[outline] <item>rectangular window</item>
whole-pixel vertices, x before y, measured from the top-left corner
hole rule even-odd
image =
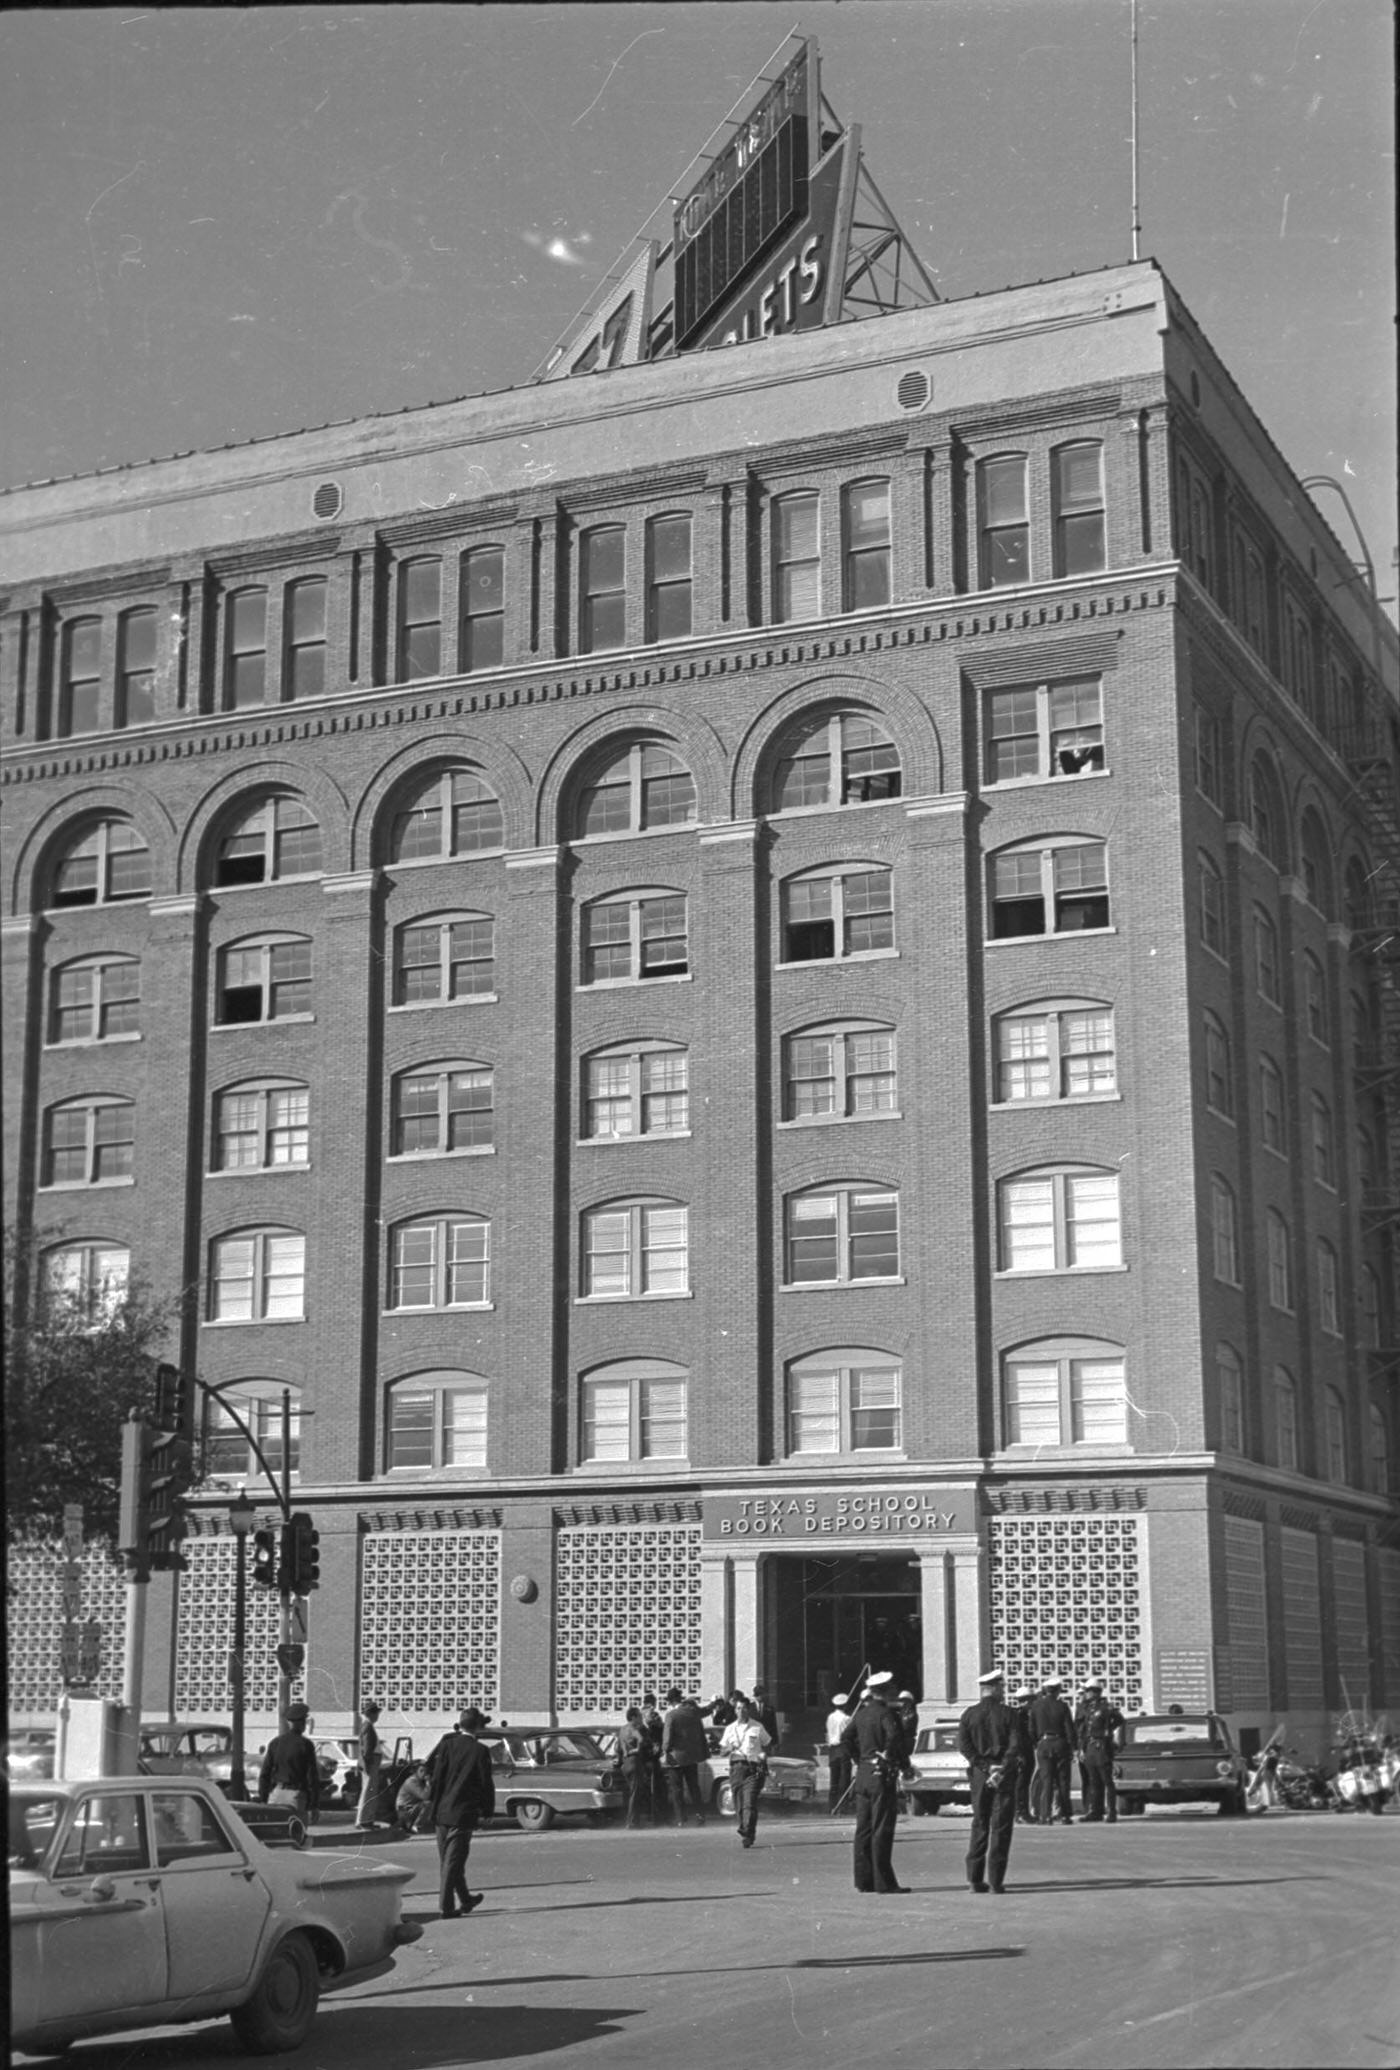
[[[1223,797],[1219,722],[1198,704],[1195,709],[1195,780],[1198,791],[1219,809],[1222,805]]]
[[[1073,1441],[1077,1444],[1126,1444],[1128,1436],[1123,1364],[1121,1360],[1077,1359],[1070,1362]]]
[[[295,582],[288,588],[286,606],[286,676],[283,695],[292,700],[322,695],[326,688],[326,659],[327,581],[319,577]]]
[[[1000,1270],[1007,1272],[1037,1272],[1111,1269],[1122,1264],[1118,1176],[1110,1173],[1044,1173],[1005,1181],[1000,1188],[1002,1251]]]
[[[116,723],[120,727],[149,723],[155,717],[154,698],[157,622],[155,610],[141,609],[126,613],[120,623]]]
[[[466,673],[500,665],[504,658],[504,547],[488,546],[471,550],[462,557],[460,579],[461,624],[460,635],[460,669]]]
[[[1287,1138],[1282,1078],[1276,1066],[1269,1059],[1260,1059],[1259,1070],[1261,1136],[1264,1146],[1280,1155],[1287,1155]]]
[[[50,1041],[55,1044],[79,1041],[104,1040],[140,1029],[140,965],[133,960],[85,966],[57,972],[53,985]]]
[[[1337,1254],[1331,1245],[1319,1239],[1316,1247],[1320,1322],[1323,1331],[1334,1336],[1341,1336]]]
[[[304,1313],[304,1237],[298,1233],[259,1232],[240,1237],[224,1239],[215,1245],[210,1318],[220,1321],[249,1321],[267,1319],[300,1319]]]
[[[442,570],[439,558],[424,558],[405,562],[399,570],[399,647],[397,679],[403,682],[440,676],[442,667]]]
[[[1126,1444],[1128,1439],[1124,1361],[1115,1355],[1008,1360],[1006,1364],[1006,1440],[1009,1445],[1057,1447],[1065,1443],[1065,1432],[1074,1445]]]
[[[802,1369],[789,1375],[789,1454],[797,1455],[898,1451],[901,1446],[901,1377],[899,1367],[862,1367],[841,1363],[827,1369]]]
[[[688,1127],[688,1058],[685,1050],[660,1050],[588,1058],[585,1075],[585,1135],[590,1139],[681,1133]]]
[[[1216,1114],[1233,1119],[1233,1085],[1229,1039],[1223,1027],[1211,1016],[1207,1016],[1205,1028],[1206,1103]]]
[[[485,1305],[489,1296],[489,1222],[477,1217],[449,1217],[399,1226],[393,1233],[390,1304],[393,1309],[441,1308]]]
[[[892,874],[888,869],[801,880],[786,886],[786,921],[782,959],[788,963],[868,954],[893,948]]]
[[[1108,927],[1109,923],[1105,844],[1081,842],[1043,850],[1019,850],[996,856],[993,861],[992,896],[992,938],[1009,939]]]
[[[584,533],[581,544],[581,610],[580,649],[584,653],[614,650],[626,645],[625,536],[622,526],[608,526]]]
[[[686,513],[652,519],[648,527],[648,549],[647,640],[657,642],[688,637],[692,626],[691,519]]]
[[[485,1471],[487,1463],[487,1391],[483,1388],[439,1387],[425,1390],[395,1388],[390,1397],[389,1468],[454,1468]]]
[[[438,1071],[403,1077],[397,1087],[397,1122],[393,1155],[440,1154],[464,1149],[489,1147],[493,1140],[493,1073],[485,1067],[458,1071]]]
[[[854,1031],[791,1038],[786,1046],[785,1119],[803,1120],[835,1115],[851,1118],[896,1110],[895,1036],[889,1031]]]
[[[890,483],[883,479],[849,484],[843,491],[843,597],[846,612],[887,605],[891,595],[891,544]]]
[[[59,734],[65,737],[93,732],[100,726],[101,660],[101,622],[96,618],[83,618],[64,625],[62,639],[62,665],[60,685]]]
[[[775,623],[809,620],[820,616],[821,602],[818,494],[804,492],[777,498],[773,505],[773,614]]]
[[[489,996],[494,983],[493,922],[489,917],[408,926],[399,931],[398,1004],[407,1005]]]
[[[259,588],[232,593],[227,602],[224,699],[225,709],[235,710],[262,704],[266,695],[267,590]]]
[[[614,1462],[640,1461],[653,1458],[682,1459],[687,1451],[686,1408],[686,1384],[683,1379],[641,1378],[628,1381],[589,1381],[583,1388],[582,1456],[585,1461]]]
[[[828,1193],[798,1195],[789,1200],[787,1212],[787,1283],[795,1285],[832,1283],[897,1277],[899,1269],[898,1195],[844,1188]]]
[[[1214,1277],[1224,1284],[1240,1285],[1237,1208],[1234,1193],[1224,1181],[1214,1177],[1212,1181],[1212,1220]]]
[[[1007,1442],[1012,1445],[1058,1446],[1061,1442],[1061,1369],[1058,1361],[1036,1362],[1016,1362],[1007,1364]]]
[[[682,894],[630,900],[603,901],[587,908],[584,915],[583,982],[589,984],[611,981],[638,981],[685,974],[688,968],[686,899]]]
[[[1073,776],[1105,767],[1101,685],[1098,677],[997,690],[986,694],[985,780],[991,785],[1016,780]]]
[[[1029,580],[1029,528],[1027,510],[1026,461],[1023,455],[1006,455],[980,462],[978,473],[981,531],[981,587],[1011,586]]]
[[[307,1014],[311,1007],[311,944],[306,940],[226,950],[223,954],[217,1020],[220,1025],[264,1022]]]
[[[216,1124],[216,1169],[225,1170],[305,1166],[309,1156],[309,1090],[291,1087],[223,1094],[218,1104]]]
[[[594,1211],[584,1217],[583,1291],[586,1298],[637,1298],[649,1295],[685,1293],[688,1289],[688,1210],[681,1205],[637,1205]]]
[[[1111,1009],[1075,1008],[1001,1017],[997,1024],[997,1101],[1004,1102],[1105,1097],[1116,1091],[1114,1018]]]
[[[1311,1115],[1314,1177],[1325,1186],[1334,1187],[1336,1182],[1335,1138],[1331,1111],[1324,1099],[1314,1093],[1310,1100]]]
[[[1105,517],[1103,481],[1103,450],[1101,444],[1085,442],[1060,448],[1054,453],[1052,486],[1055,520],[1055,574],[1062,578],[1103,570],[1106,564]]]
[[[1209,858],[1202,855],[1198,860],[1199,906],[1199,924],[1202,943],[1216,955],[1224,958],[1226,954],[1226,925],[1223,881],[1217,868]]]
[[[1266,1216],[1266,1234],[1269,1301],[1272,1306],[1282,1312],[1293,1312],[1291,1241],[1288,1226],[1276,1212],[1269,1211]]]
[[[1291,1471],[1299,1470],[1299,1456],[1296,1395],[1291,1381],[1280,1378],[1275,1381],[1274,1393],[1278,1464],[1281,1468]]]

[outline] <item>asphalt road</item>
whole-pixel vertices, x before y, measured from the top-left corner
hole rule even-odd
[[[1181,1812],[1095,1827],[1017,1829],[1006,1896],[973,1896],[964,1889],[965,1816],[901,1821],[895,1863],[909,1896],[858,1896],[850,1886],[850,1821],[772,1817],[745,1853],[728,1823],[680,1833],[558,1829],[536,1837],[497,1827],[474,1843],[469,1879],[487,1900],[468,1920],[438,1921],[433,1842],[379,1838],[369,1845],[419,1870],[404,1906],[427,1930],[382,1979],[324,2000],[313,2036],[293,2060],[300,2070],[444,2070],[605,2063],[608,2070],[711,2070],[717,2064],[825,2070],[877,2055],[946,2070],[1153,2070],[1158,2066],[1400,2066],[1400,1989],[1395,1962],[1400,1866],[1400,1813],[1383,1817],[1271,1814],[1242,1821]],[[68,2060],[83,2070],[207,2070],[249,2063],[224,2022],[80,2046]],[[322,1829],[317,1845],[349,1841]]]

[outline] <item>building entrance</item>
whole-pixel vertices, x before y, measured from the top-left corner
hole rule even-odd
[[[836,1691],[852,1691],[864,1672],[891,1671],[896,1690],[908,1689],[921,1698],[923,1650],[919,1559],[852,1554],[846,1557],[807,1558],[773,1555],[766,1558],[766,1644],[761,1648],[775,1705],[793,1715],[824,1716]]]

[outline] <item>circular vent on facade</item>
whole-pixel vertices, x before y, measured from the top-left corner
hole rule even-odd
[[[338,516],[343,506],[343,494],[339,484],[332,482],[324,482],[315,489],[312,501],[313,514],[320,519],[329,519]]]
[[[898,404],[903,410],[914,411],[924,408],[931,397],[931,383],[928,376],[921,370],[911,370],[900,377],[896,390]]]

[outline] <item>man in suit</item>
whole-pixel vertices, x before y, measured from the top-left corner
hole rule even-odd
[[[959,1751],[969,1765],[973,1821],[966,1863],[969,1886],[974,1893],[1003,1893],[1015,1816],[1017,1780],[1022,1763],[1028,1760],[1030,1751],[1025,1729],[1017,1712],[1004,1701],[1004,1679],[1000,1669],[992,1669],[978,1678],[983,1693],[978,1703],[963,1712],[959,1732]]]
[[[455,1731],[440,1741],[426,1763],[429,1783],[428,1816],[436,1829],[440,1868],[440,1912],[444,1920],[468,1914],[482,1902],[482,1893],[472,1894],[467,1887],[465,1873],[472,1833],[477,1823],[494,1813],[495,1795],[489,1750],[476,1737],[490,1721],[477,1708],[468,1706],[460,1714]]]
[[[310,1714],[305,1703],[292,1703],[285,1712],[286,1730],[274,1738],[266,1750],[260,1771],[258,1794],[262,1802],[294,1809],[303,1816],[314,1815],[320,1806],[320,1773],[314,1746],[305,1734]]]
[[[699,1769],[708,1759],[708,1743],[700,1711],[696,1703],[677,1687],[667,1691],[661,1753],[661,1759],[670,1800],[672,1823],[679,1827],[685,1825],[688,1806],[696,1824],[702,1826],[706,1823],[703,1799],[699,1782]]]
[[[898,1807],[897,1782],[907,1754],[904,1734],[895,1712],[889,1708],[889,1689],[894,1677],[888,1670],[871,1675],[861,1703],[842,1734],[842,1747],[855,1765],[853,1790],[856,1818],[853,1860],[854,1888],[863,1893],[902,1894],[907,1887],[898,1884],[891,1861]]]

